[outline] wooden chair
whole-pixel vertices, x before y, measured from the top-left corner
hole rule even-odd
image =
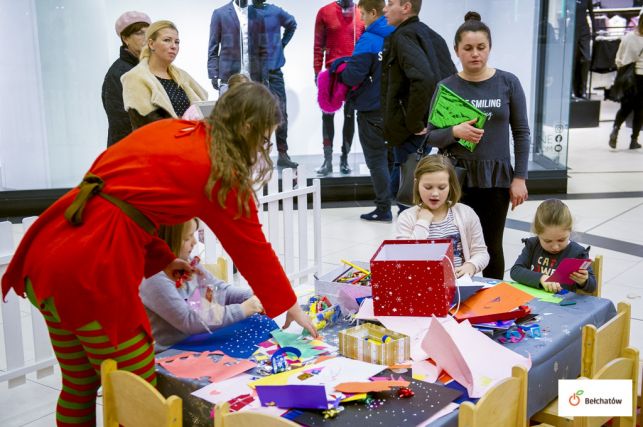
[[[594,296],[601,297],[602,284],[603,268],[603,255],[597,255],[592,263],[592,267],[596,280],[596,287],[594,291],[590,293],[591,292],[584,292],[579,290],[580,293]]]
[[[228,261],[222,257],[218,257],[215,264],[204,264],[204,267],[215,277],[229,284],[228,271]]]
[[[470,402],[464,402],[460,405],[458,423],[458,427],[484,427],[488,426],[503,427],[527,427],[527,370],[520,366],[513,366],[512,371],[512,377],[500,382],[487,391],[484,395],[475,405]]]
[[[250,411],[238,412],[230,413],[229,408],[229,404],[226,402],[217,404],[215,408],[214,427],[295,427],[299,427],[299,425],[291,421],[284,418]]]
[[[582,330],[581,371],[581,376],[588,378],[594,378],[600,370],[612,361],[623,356],[625,350],[629,345],[631,314],[631,305],[625,302],[619,302],[617,310],[617,315],[598,329],[593,325],[585,325]],[[543,422],[558,426],[574,426],[574,419],[570,417],[563,417],[558,414],[558,400],[556,399],[545,408],[532,417],[532,421]]]
[[[623,355],[610,361],[600,369],[592,379],[600,379],[604,380],[613,379],[632,379],[632,416],[626,417],[574,417],[574,427],[598,427],[602,426],[611,419],[613,427],[634,427],[636,424],[636,415],[638,388],[639,350],[629,347],[623,350]],[[587,379],[582,376],[581,379]]]
[[[167,400],[149,383],[133,373],[117,369],[116,361],[108,359],[101,363],[101,378],[103,390],[103,422],[105,427],[117,427],[121,425],[125,427],[182,427],[182,400],[176,396],[170,396]]]

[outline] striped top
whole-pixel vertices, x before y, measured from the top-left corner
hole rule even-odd
[[[459,230],[455,223],[454,215],[451,209],[449,209],[446,217],[441,222],[432,222],[429,227],[427,239],[440,239],[449,238],[453,241],[454,255],[454,267],[460,267],[463,263],[463,258],[462,241]]]

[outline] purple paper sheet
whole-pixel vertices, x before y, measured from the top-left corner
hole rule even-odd
[[[321,385],[289,385],[265,386],[257,385],[256,391],[262,406],[275,406],[287,409],[293,408],[310,409],[328,409],[328,405],[325,386]]]

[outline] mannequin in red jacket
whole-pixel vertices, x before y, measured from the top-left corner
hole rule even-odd
[[[364,24],[360,17],[357,9],[352,0],[338,0],[320,8],[317,14],[315,25],[314,50],[314,62],[315,82],[322,67],[329,68],[333,61],[342,57],[351,56],[356,42],[364,31]],[[344,105],[344,120],[342,136],[342,143],[340,165],[340,172],[345,175],[351,172],[347,157],[351,147],[354,134],[354,110],[348,101]],[[322,114],[323,127],[322,131],[323,135],[324,162],[317,172],[321,176],[326,176],[332,172],[332,159],[334,132],[334,114]]]

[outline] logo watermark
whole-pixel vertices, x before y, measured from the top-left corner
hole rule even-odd
[[[559,396],[558,411],[561,416],[632,416],[632,380],[559,380]]]

